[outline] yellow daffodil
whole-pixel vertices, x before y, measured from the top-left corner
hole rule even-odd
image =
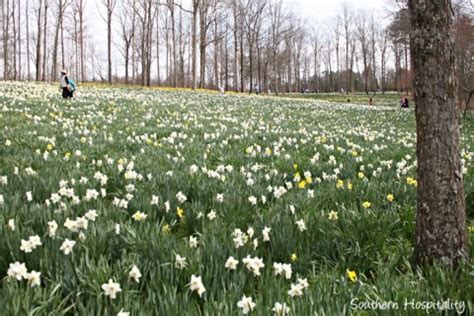
[[[298,183],[298,187],[301,189],[305,189],[305,188],[307,184],[308,183],[304,180],[303,180]]]
[[[297,253],[293,253],[291,256],[291,261],[295,262],[298,258],[296,254]]]
[[[411,177],[407,177],[407,184],[410,185],[417,187],[417,180]]]
[[[362,206],[366,209],[371,207],[372,203],[368,201],[366,201],[362,203]]]
[[[50,143],[48,143],[47,146],[47,150],[50,151],[54,148],[54,145]]]
[[[143,221],[146,219],[147,216],[148,215],[142,212],[138,211],[132,215],[132,218],[136,221],[138,222]]]
[[[386,197],[389,202],[393,202],[394,198],[394,195],[392,194],[388,194],[387,197]]]
[[[184,213],[185,213],[183,208],[177,207],[177,211],[176,212],[179,218],[182,219],[184,217]]]
[[[363,172],[359,172],[357,175],[359,179],[361,179],[365,178],[365,174]]]
[[[170,229],[169,224],[165,224],[162,228],[162,232],[165,233],[165,234],[170,232]]]
[[[336,186],[336,188],[341,189],[344,187],[344,181],[342,180],[338,180]]]
[[[347,269],[346,271],[346,275],[349,280],[354,283],[357,281],[357,273],[354,271]]]
[[[353,189],[353,185],[350,181],[348,182],[347,183],[347,188],[348,190],[352,190]]]

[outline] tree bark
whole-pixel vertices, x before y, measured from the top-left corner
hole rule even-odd
[[[414,69],[414,92],[416,106],[418,177],[416,225],[416,233],[414,254],[417,264],[441,262],[455,265],[468,256],[468,250],[464,191],[460,155],[460,132],[458,122],[458,111],[456,107],[456,97],[455,56],[453,38],[451,34],[452,17],[451,4],[449,0],[435,1],[409,0],[409,6],[411,17],[411,52]]]
[[[196,73],[197,69],[197,49],[196,51],[197,45],[197,17],[199,5],[199,0],[193,0],[192,22],[192,88],[194,91],[197,87],[197,77]]]
[[[41,21],[43,4],[43,0],[40,0],[39,5],[38,3],[37,25],[37,32],[36,53],[36,61],[35,59],[36,72],[35,81],[39,81],[41,77],[41,62],[42,58],[41,51],[41,40],[42,34]]]
[[[22,34],[21,27],[21,3],[19,0],[18,5],[18,80],[21,80],[22,78],[22,61],[21,54],[22,56],[21,43],[21,32]]]
[[[43,52],[42,71],[42,81],[46,81],[47,77],[46,76],[46,66],[47,46],[47,27],[48,23],[47,20],[48,14],[49,0],[45,0],[44,13],[43,40]]]
[[[31,79],[30,59],[30,53],[29,40],[30,42],[29,33],[29,4],[28,0],[26,0],[25,10],[26,30],[26,52],[27,72],[27,80],[30,81]]]

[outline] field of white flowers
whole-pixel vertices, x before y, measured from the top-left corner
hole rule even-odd
[[[371,107],[344,104],[338,105],[318,101],[129,88],[83,88],[73,101],[63,101],[55,85],[1,82],[0,94],[0,315],[330,315],[365,313],[351,308],[354,301],[392,301],[401,305],[392,314],[425,314],[434,310],[420,309],[403,310],[406,300],[425,301],[452,300],[465,301],[467,312],[474,311],[474,264],[467,263],[454,273],[439,267],[417,269],[412,266],[416,180],[414,111],[395,108]],[[463,123],[462,151],[471,243],[474,240],[474,119],[471,115]]]

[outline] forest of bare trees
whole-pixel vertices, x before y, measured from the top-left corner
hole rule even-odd
[[[263,92],[281,93],[307,91],[338,92],[362,91],[368,93],[389,91],[410,91],[412,74],[409,42],[410,26],[407,6],[401,1],[393,1],[393,10],[378,15],[344,4],[334,18],[308,22],[281,0],[50,0],[1,0],[0,68],[2,80],[56,81],[59,68],[67,68],[78,81],[95,81],[132,84],[214,89],[221,87],[230,90],[251,92],[257,84]],[[474,31],[473,21],[474,11],[469,1],[460,1],[454,6],[455,16],[453,26],[456,42],[457,72],[461,100],[474,85],[473,71]],[[97,38],[97,28],[103,29],[104,38]]]

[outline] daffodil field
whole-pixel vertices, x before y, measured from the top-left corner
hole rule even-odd
[[[0,315],[306,315],[377,314],[357,303],[368,301],[392,301],[400,307],[387,313],[412,315],[434,313],[426,307],[404,309],[406,302],[453,300],[465,302],[465,312],[474,313],[474,266],[471,260],[453,273],[443,267],[415,268],[412,264],[416,201],[416,182],[415,126],[413,109],[328,103],[323,101],[171,90],[86,86],[71,100],[63,100],[55,85],[12,82],[1,82],[0,92]],[[474,119],[472,114],[462,121],[462,154],[470,240],[474,241]]]

